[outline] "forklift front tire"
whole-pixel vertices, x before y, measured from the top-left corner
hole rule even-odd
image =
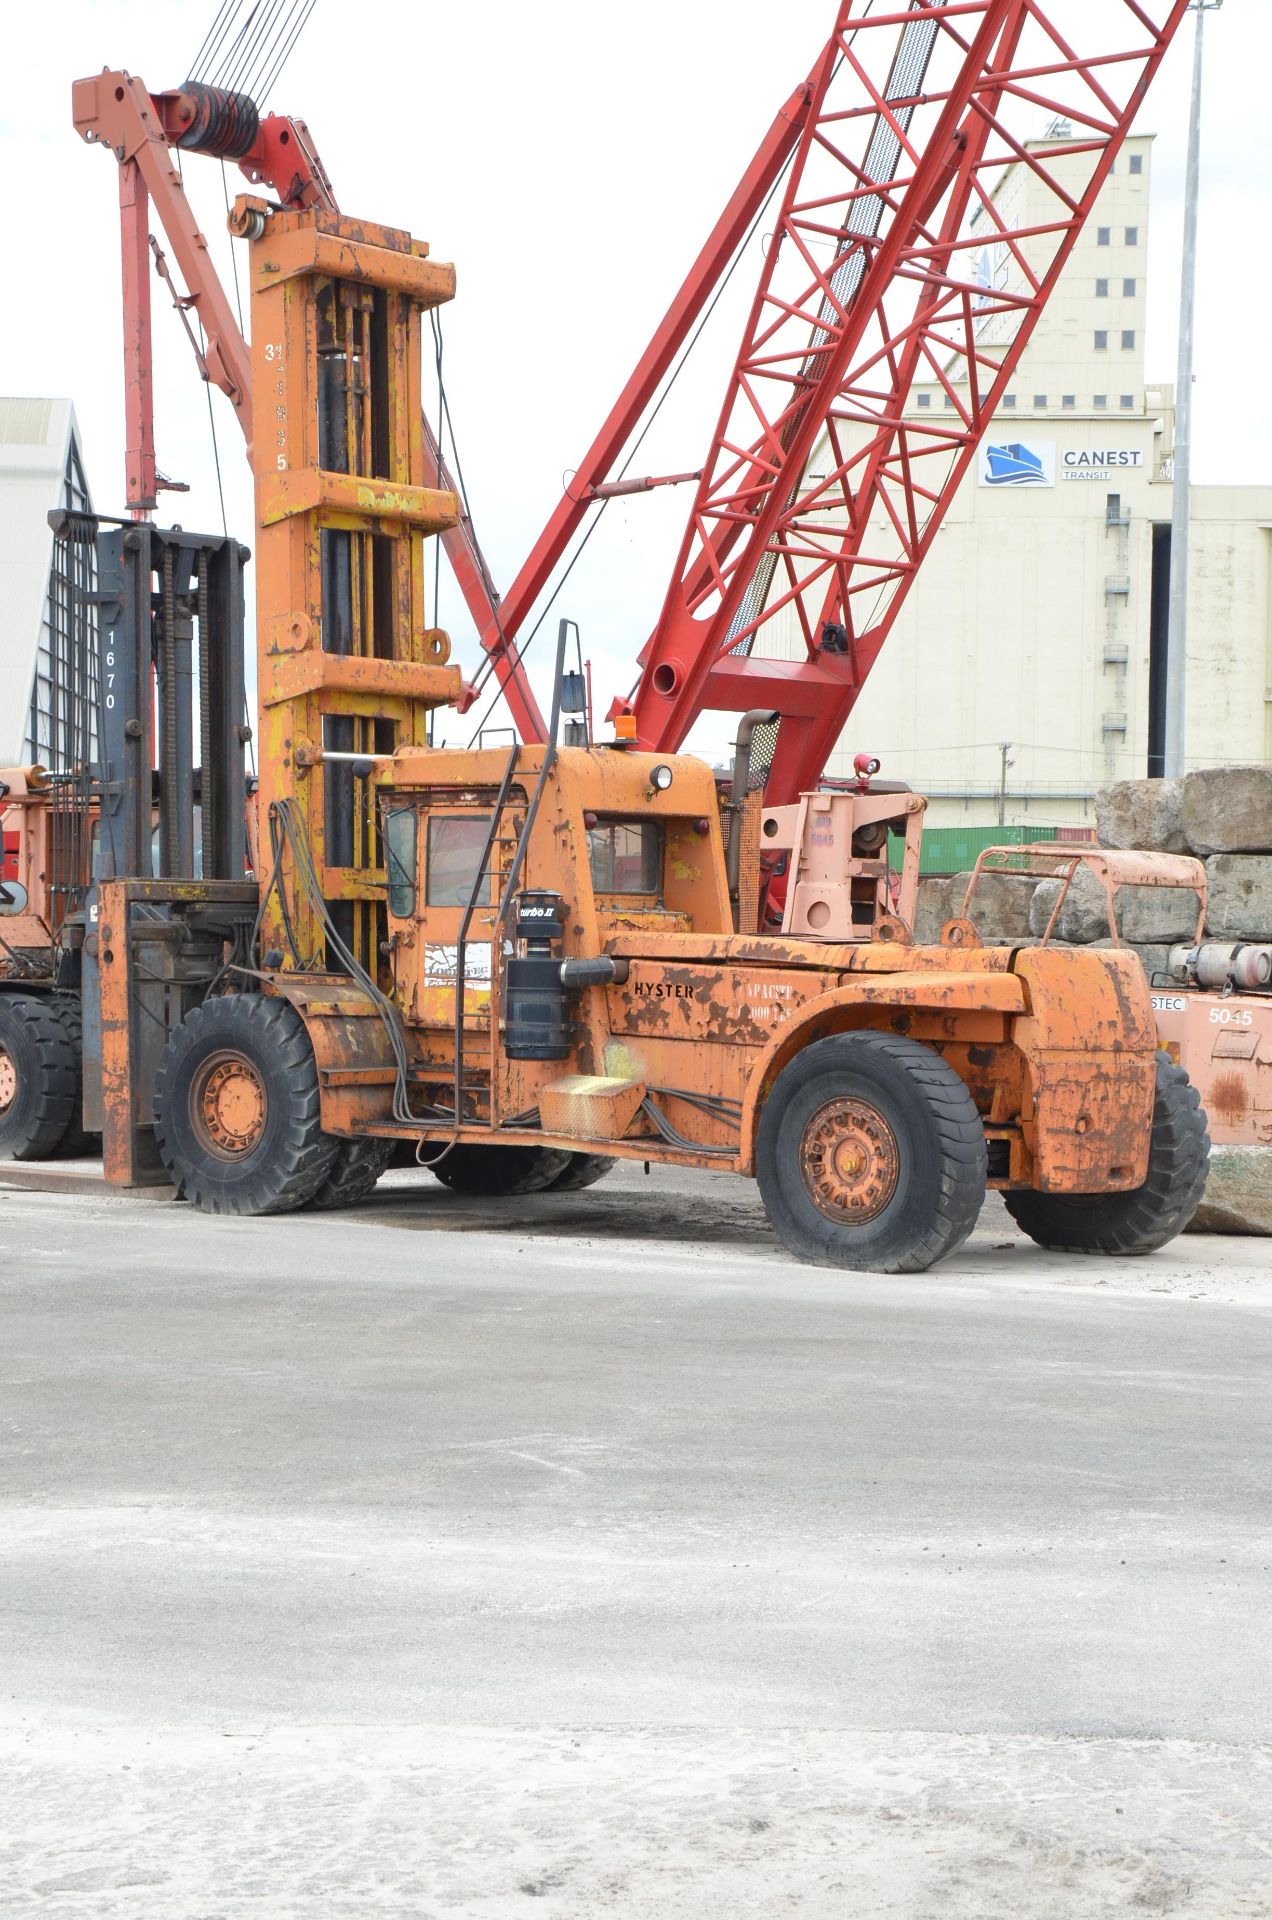
[[[312,1048],[301,1017],[286,1000],[256,993],[221,996],[196,1007],[172,1034],[161,1057],[154,1086],[155,1131],[160,1154],[178,1193],[208,1213],[256,1215],[294,1210],[315,1197],[331,1171],[341,1141],[322,1132],[318,1076]]]
[[[923,1271],[961,1245],[976,1224],[986,1193],[987,1154],[982,1123],[969,1091],[954,1070],[932,1049],[902,1036],[870,1030],[835,1035],[808,1045],[782,1069],[762,1108],[757,1141],[757,1178],[767,1215],[784,1246],[801,1260],[820,1265],[887,1273]]]
[[[69,1037],[44,996],[0,992],[0,1158],[37,1161],[54,1155],[67,1132],[74,1114],[79,1070]]]

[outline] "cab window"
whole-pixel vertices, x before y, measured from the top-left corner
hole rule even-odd
[[[587,832],[593,889],[598,893],[656,895],[660,888],[662,865],[662,827],[660,822],[600,819]]]
[[[384,821],[384,846],[387,881],[388,912],[397,917],[412,917],[415,910],[416,888],[417,813],[414,807],[387,811]]]
[[[468,907],[479,876],[490,830],[491,816],[487,814],[433,815],[428,821],[426,901],[430,907]],[[479,896],[479,904],[489,903],[491,882],[488,877]]]

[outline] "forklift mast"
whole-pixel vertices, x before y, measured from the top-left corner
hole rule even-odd
[[[252,311],[252,437],[256,451],[258,696],[261,725],[259,813],[263,844],[285,805],[298,813],[333,923],[361,967],[375,977],[385,934],[383,862],[368,780],[373,758],[427,743],[429,712],[458,699],[463,682],[445,634],[427,623],[423,538],[457,526],[460,504],[452,491],[427,485],[421,409],[421,316],[454,293],[455,274],[406,233],[349,219],[319,207],[279,213],[245,195],[232,213],[233,229],[248,239]],[[298,900],[294,916],[284,915],[280,886],[263,903],[262,944],[293,968],[310,964],[322,944],[310,903]],[[280,833],[271,842],[285,864]]]

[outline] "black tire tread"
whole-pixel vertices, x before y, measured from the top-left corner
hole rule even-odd
[[[76,1065],[64,1027],[51,1011],[48,995],[0,993],[0,1041],[4,1040],[7,1026],[18,1044],[26,1041],[33,1053],[37,1068],[31,1086],[33,1105],[17,1145],[0,1146],[0,1156],[22,1161],[48,1159],[56,1153],[72,1120],[76,1090]]]
[[[608,1175],[617,1164],[617,1158],[594,1153],[572,1152],[566,1168],[550,1181],[546,1190],[552,1192],[578,1191],[590,1187]]]
[[[302,1020],[290,1003],[276,996],[252,993],[221,996],[194,1008],[171,1037],[161,1057],[154,1089],[155,1131],[160,1154],[178,1193],[206,1212],[256,1215],[291,1211],[304,1205],[318,1190],[330,1170],[339,1141],[321,1130],[319,1082],[313,1052]],[[233,1197],[236,1203],[228,1206],[195,1167],[181,1165],[165,1119],[171,1081],[183,1054],[199,1047],[234,1043],[235,1037],[248,1040],[283,1063],[292,1093],[286,1128],[275,1163],[263,1171],[254,1194],[246,1188]]]
[[[99,1154],[101,1150],[101,1134],[85,1130],[83,1123],[83,1054],[82,1007],[78,999],[67,993],[55,993],[50,998],[50,1010],[66,1034],[73,1056],[76,1086],[71,1119],[57,1150],[60,1157],[73,1158]]]
[[[358,1206],[370,1196],[394,1153],[397,1143],[390,1139],[364,1137],[360,1138],[340,1138],[329,1170],[307,1205],[317,1211]]]
[[[1029,1190],[1007,1190],[1003,1196],[1007,1209],[1021,1230],[1038,1244],[1052,1251],[1132,1256],[1155,1252],[1183,1231],[1195,1213],[1205,1192],[1210,1146],[1207,1123],[1198,1092],[1184,1070],[1159,1051],[1148,1175],[1140,1189],[1105,1196],[1100,1206],[1066,1204],[1066,1197]]]

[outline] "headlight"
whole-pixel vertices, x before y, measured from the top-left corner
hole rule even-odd
[[[665,764],[659,764],[651,771],[650,782],[651,791],[664,792],[669,789],[673,781],[673,771],[671,767]]]

